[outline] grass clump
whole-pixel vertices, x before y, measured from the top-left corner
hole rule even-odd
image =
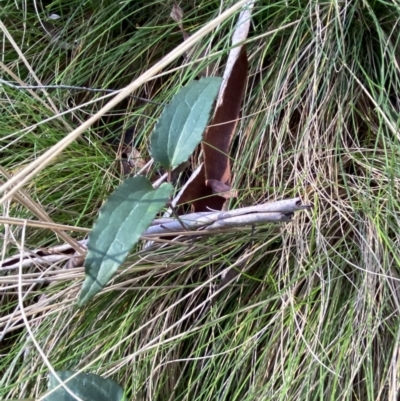
[[[399,156],[399,4],[376,1],[332,2],[280,1],[256,3],[248,42],[249,78],[242,113],[232,150],[233,184],[239,195],[232,207],[300,195],[314,206],[312,212],[299,214],[291,224],[201,238],[189,245],[156,243],[151,249],[134,251],[114,282],[83,311],[73,308],[83,279],[83,268],[63,269],[65,259],[45,268],[34,264],[27,268],[1,268],[0,326],[1,330],[0,398],[38,398],[46,389],[49,363],[57,370],[83,370],[113,378],[125,388],[128,399],[177,400],[284,400],[395,400],[398,396],[400,271],[398,202],[400,173],[397,163]],[[0,63],[1,79],[23,85],[59,84],[120,90],[183,41],[177,26],[169,16],[173,2],[55,2],[18,9],[15,2],[7,1],[2,11],[4,57]],[[179,88],[196,76],[196,71],[181,58],[133,94],[157,103],[128,98],[89,129],[24,187],[27,193],[58,223],[90,229],[103,200],[120,182],[121,135],[128,127],[135,126],[134,146],[142,158],[148,157],[149,135],[164,105]],[[0,142],[1,166],[10,174],[15,174],[105,105],[104,93],[58,89],[24,90],[2,84]],[[51,230],[10,225],[1,228],[3,258],[61,242]],[[194,59],[207,47],[211,51],[196,69],[212,63],[221,70],[225,65],[235,19],[228,19],[195,48]],[[185,29],[191,34],[219,14],[219,1],[182,2]],[[32,213],[15,201],[2,204],[2,216],[35,219]],[[220,292],[215,288],[222,272],[231,266],[243,272],[230,287]],[[60,36],[49,40],[40,23],[52,12],[62,17],[52,22]],[[18,285],[22,285],[23,311],[18,306]],[[47,358],[40,355],[31,338],[35,339]],[[82,238],[76,231],[70,236]]]

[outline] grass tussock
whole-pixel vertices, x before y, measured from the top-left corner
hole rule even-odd
[[[115,281],[83,311],[73,308],[83,279],[83,268],[64,269],[65,260],[48,265],[1,269],[0,328],[0,399],[41,397],[46,388],[49,363],[55,370],[81,369],[116,379],[132,400],[397,400],[400,389],[400,281],[399,226],[400,151],[399,132],[400,92],[399,1],[256,1],[247,47],[250,69],[242,115],[232,149],[233,183],[239,195],[231,207],[299,195],[314,206],[311,212],[299,213],[291,224],[223,234],[175,244],[156,243],[150,248],[137,247]],[[116,2],[75,1],[19,4],[6,0],[3,11],[1,79],[19,85],[65,85],[120,90],[182,42],[180,30],[169,16],[173,2],[158,1]],[[207,53],[200,63],[194,65],[180,58],[132,94],[156,102],[150,103],[129,97],[101,119],[25,185],[25,190],[56,223],[90,228],[104,199],[120,181],[121,134],[134,126],[133,143],[141,158],[148,158],[149,135],[162,107],[181,86],[196,77],[196,73],[211,63],[219,74],[226,60],[235,19],[231,17],[195,47],[192,60]],[[104,106],[106,93],[85,90],[47,89],[19,89],[3,84],[1,90],[0,165],[11,175],[17,173]],[[2,258],[61,243],[56,233],[42,228],[2,225],[1,230]],[[182,3],[184,28],[191,34],[220,14],[220,2],[208,0]],[[1,216],[35,219],[33,214],[16,201],[4,202]],[[221,275],[229,267],[243,272],[228,288],[217,290]],[[44,30],[50,13],[62,16],[51,23],[58,36],[51,37]],[[78,231],[70,236],[80,240]]]

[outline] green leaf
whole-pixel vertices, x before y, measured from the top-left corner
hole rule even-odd
[[[215,77],[208,77],[197,81],[193,81],[178,92],[164,109],[156,126],[151,138],[151,154],[155,161],[160,163],[168,170],[176,167],[187,160],[193,152],[195,148],[200,142],[204,131],[208,123],[212,107],[223,78]]]
[[[150,226],[156,215],[167,202],[173,189],[172,184],[162,184],[158,189],[154,190],[149,180],[141,176],[126,179],[110,196],[102,207],[98,218],[89,237],[88,246],[88,253],[84,262],[86,276],[77,305],[81,306],[86,303],[107,284],[119,267],[125,260],[130,251],[145,230]]]
[[[94,374],[86,373],[79,373],[65,384],[73,393],[84,401],[121,401],[125,399],[123,389],[114,381]],[[49,395],[44,398],[45,401],[76,401],[76,399],[66,391],[64,387],[60,387]],[[65,381],[77,372],[67,371],[58,371],[57,374],[62,381]],[[59,386],[59,381],[50,373],[48,388],[49,391]]]

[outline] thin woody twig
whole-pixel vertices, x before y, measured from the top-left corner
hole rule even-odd
[[[196,235],[217,233],[223,230],[229,230],[245,226],[249,226],[253,227],[260,224],[290,222],[294,212],[310,208],[311,206],[301,204],[300,198],[293,198],[274,202],[270,202],[258,205],[236,209],[228,211],[206,212],[193,213],[180,216],[188,231],[181,233],[182,229],[182,225],[177,219],[171,218],[163,218],[154,220],[151,226],[142,234],[141,240],[148,240],[162,236],[174,235],[175,236],[183,234],[188,235]],[[70,245],[64,244],[52,248],[35,250],[25,257],[23,267],[27,267],[33,264],[42,262],[48,258],[51,264],[62,259],[67,254],[71,256],[70,251],[72,248]],[[16,255],[6,260],[0,265],[0,269],[13,269],[17,264]],[[25,220],[17,221],[19,219],[13,219],[15,224],[23,223],[27,226],[38,222],[33,222]],[[79,246],[84,247],[87,245],[87,239],[78,241]],[[67,230],[69,226],[59,225],[57,230]],[[69,228],[74,231],[74,226]]]
[[[23,90],[38,89],[54,89],[75,90],[79,90],[93,92],[118,93],[122,90],[94,88],[66,85],[17,85],[5,80],[0,78],[0,83],[8,86],[14,89]],[[130,95],[129,97],[149,103],[158,105],[162,105],[162,103],[157,102],[133,95]]]
[[[193,213],[181,216],[181,219],[190,230],[197,230],[201,229],[209,231],[217,230],[223,228],[230,228],[273,222],[290,222],[294,211],[311,208],[310,206],[301,204],[300,198],[291,199],[266,203],[254,206],[236,209],[228,211],[206,212]],[[152,225],[143,235],[152,235],[157,234],[161,235],[166,232],[181,231],[181,224],[172,218],[162,218],[154,221]]]

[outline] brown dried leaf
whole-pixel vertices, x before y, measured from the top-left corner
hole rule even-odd
[[[65,266],[66,269],[70,269],[74,268],[81,267],[83,266],[84,258],[85,257],[79,256],[72,256],[68,261]]]
[[[240,13],[236,27],[232,37],[232,48],[229,54],[226,67],[224,72],[223,81],[221,85],[219,96],[217,100],[216,108],[220,107],[226,97],[225,93],[226,87],[230,81],[230,76],[232,75],[232,71],[243,50],[243,46],[236,46],[247,39],[249,31],[251,19],[251,15],[252,9],[254,5],[254,0],[250,0],[245,7],[245,10]]]
[[[137,149],[130,146],[125,146],[121,151],[120,156],[118,157],[121,161],[121,169],[124,176],[135,173],[140,170],[146,165],[146,161],[142,158],[140,153]],[[148,174],[145,171],[144,174]]]
[[[182,8],[175,2],[174,2],[170,16],[176,23],[181,24],[182,22],[183,16],[184,14]]]
[[[231,188],[231,186],[225,184],[217,180],[211,179],[207,180],[206,181],[206,186],[212,189],[213,194],[217,194],[225,199],[229,199],[233,197],[237,197],[237,191]]]
[[[205,134],[203,144],[203,148],[205,160],[206,178],[218,180],[225,184],[229,185],[231,178],[229,155],[231,142],[234,134],[240,113],[240,109],[247,79],[247,73],[248,65],[246,52],[243,47],[241,52],[226,81],[225,89],[218,101],[219,105],[216,110],[211,123]]]
[[[248,66],[247,56],[245,46],[234,47],[230,52],[218,98],[215,112],[211,124],[206,132],[202,146],[203,147],[205,162],[205,174],[207,180],[215,180],[229,186],[231,179],[231,172],[229,156],[230,147],[240,114],[241,105],[247,80]],[[248,35],[250,25],[251,13],[254,3],[253,1],[249,1],[245,10],[241,12],[232,39],[232,46],[236,45],[246,39]],[[208,207],[221,210],[224,203],[224,197],[216,195],[208,200],[214,205]]]
[[[179,204],[192,201],[194,211],[222,210],[226,197],[214,193],[226,192],[218,190],[217,185],[224,185],[230,188],[231,172],[229,153],[232,140],[240,114],[241,105],[247,80],[248,62],[245,46],[235,46],[247,38],[250,25],[251,12],[255,1],[251,0],[247,4],[245,10],[241,12],[232,39],[233,47],[228,58],[223,80],[217,101],[216,109],[210,125],[206,131],[202,145],[204,156],[204,170],[186,189],[182,195]],[[229,196],[235,196],[232,192]]]
[[[209,198],[204,199],[202,198],[212,195],[212,189],[205,187],[205,183],[204,164],[201,164],[192,174],[190,178],[186,183],[172,202],[172,206],[177,206],[177,213],[181,214],[185,212],[182,206],[186,204],[191,203],[192,207],[191,206],[192,212],[197,212],[199,208],[207,208],[207,199]]]
[[[184,40],[188,40],[189,36],[185,30],[184,30],[182,22],[184,13],[180,6],[175,2],[174,2],[172,10],[170,14],[170,16],[178,25],[181,31]],[[187,58],[188,57],[188,53],[186,52],[185,54]]]

